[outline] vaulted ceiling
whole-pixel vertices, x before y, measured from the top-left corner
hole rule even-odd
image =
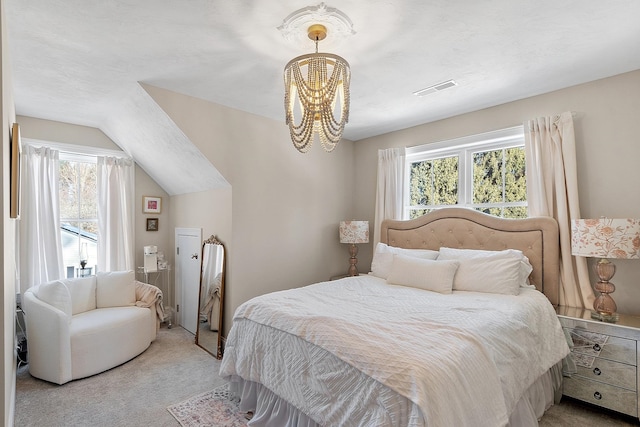
[[[95,3],[77,0],[4,0],[17,114],[100,128],[129,154],[171,195],[228,185],[222,176],[153,101],[139,83],[164,88],[284,122],[282,73],[284,65],[293,57],[314,51],[313,42],[289,42],[277,28],[294,10],[321,4],[289,0],[274,2],[242,0],[112,0]],[[415,0],[342,0],[325,6],[338,8],[351,19],[355,33],[347,37],[328,36],[319,49],[338,54],[350,62],[352,72],[350,120],[343,136],[353,141],[634,70],[640,69],[640,3],[636,0],[537,0],[431,1]],[[420,98],[412,92],[451,79],[458,85]],[[198,180],[192,177],[193,165],[198,165]]]

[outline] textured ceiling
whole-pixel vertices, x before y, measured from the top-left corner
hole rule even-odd
[[[284,122],[282,75],[284,65],[293,57],[314,51],[313,45],[287,41],[277,28],[295,10],[321,2],[233,0],[112,0],[94,3],[78,0],[4,0],[17,114],[100,128],[137,161],[170,195],[227,185],[218,173],[153,101],[138,83],[153,85]],[[351,111],[344,138],[356,140],[634,70],[640,69],[640,0],[537,0],[434,1],[414,0],[341,0],[326,6],[337,7],[352,20],[355,33],[346,39],[330,38],[320,43],[320,51],[332,51],[350,62],[352,71]],[[411,92],[450,79],[457,81],[458,87],[418,98]],[[204,167],[206,178],[188,176],[194,162]],[[176,153],[187,152],[183,160],[176,162]],[[157,152],[167,152],[163,162]]]

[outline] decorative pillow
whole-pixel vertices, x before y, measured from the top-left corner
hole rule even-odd
[[[62,311],[67,317],[69,323],[71,321],[72,311],[72,306],[71,297],[68,289],[62,281],[57,280],[42,284],[38,288],[36,296],[42,301]]]
[[[458,248],[440,247],[440,254],[448,256],[454,256],[458,258],[475,258],[480,257],[493,256],[497,254],[507,255],[511,255],[519,258],[523,257],[526,258],[522,251],[516,249],[494,250],[463,249]]]
[[[121,271],[117,272],[97,272],[96,302],[97,308],[113,307],[128,306],[135,305],[136,300],[135,293],[135,276],[133,271]]]
[[[393,260],[387,281],[387,283],[412,287],[447,294],[451,294],[455,274],[459,265],[459,261],[439,261],[406,256],[395,254]]]
[[[393,262],[393,258],[394,254],[402,255],[411,257],[434,260],[439,256],[437,251],[422,249],[408,249],[393,247],[379,242],[374,253],[371,268],[371,274],[380,278],[387,279]]]
[[[72,310],[72,314],[75,315],[84,312],[96,309],[96,277],[93,276],[70,279],[63,280],[68,289],[71,296]]]
[[[464,259],[483,258],[490,257],[494,258],[505,257],[514,257],[520,261],[520,276],[518,279],[521,287],[530,287],[529,276],[533,270],[528,258],[519,250],[513,249],[509,249],[498,251],[467,249],[459,249],[443,247],[440,250],[439,260],[450,259],[456,259],[460,260]]]
[[[453,290],[491,293],[513,295],[519,295],[522,280],[520,259],[510,256],[498,256],[496,257],[481,257],[456,260],[460,263],[455,275],[453,282]]]

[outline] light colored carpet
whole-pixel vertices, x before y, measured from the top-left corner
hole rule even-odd
[[[559,405],[555,405],[547,411],[539,423],[539,427],[554,427],[558,426],[565,427],[628,427],[640,425],[637,419],[610,411],[604,410],[579,401],[564,397]]]
[[[156,339],[146,351],[136,358],[120,366],[98,375],[70,382],[61,386],[53,384],[31,377],[26,366],[20,369],[17,376],[15,422],[15,427],[38,426],[56,427],[60,426],[133,427],[144,426],[175,427],[180,425],[166,408],[171,405],[225,384],[218,374],[220,362],[194,344],[194,336],[179,326],[168,330],[163,324]]]
[[[59,386],[31,377],[26,366],[19,369],[17,378],[15,420],[15,427],[63,427],[87,426],[104,427],[138,427],[142,426],[175,427],[181,426],[166,408],[198,395],[214,390],[226,383],[218,375],[220,362],[194,344],[194,336],[179,326],[169,330],[163,325],[155,342],[141,355],[129,362],[99,375],[75,381]],[[637,420],[586,406],[568,399],[563,399],[561,403],[551,408],[539,423],[541,427],[639,426]]]

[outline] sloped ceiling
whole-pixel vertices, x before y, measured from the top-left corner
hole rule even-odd
[[[104,133],[124,148],[148,174],[152,178],[170,195],[203,191],[211,189],[228,187],[229,183],[176,125],[143,88],[137,83],[132,83],[126,96],[120,99],[111,114],[107,115],[100,126]]]
[[[277,120],[284,126],[282,68],[293,57],[313,51],[313,45],[287,42],[277,28],[289,14],[300,8],[319,4],[288,0],[279,2],[195,0],[113,0],[101,2],[59,0],[4,0],[17,114],[100,128],[128,153],[170,194],[187,193],[229,184],[146,93],[138,83],[153,85]],[[353,21],[355,33],[347,39],[327,38],[319,48],[347,58],[352,67],[351,111],[344,137],[353,141],[610,76],[640,69],[640,3],[636,0],[538,0],[435,1],[407,0],[343,0],[326,6],[337,7]],[[424,97],[413,96],[413,91],[450,79],[459,86]],[[190,174],[194,164],[199,166],[197,181]]]

